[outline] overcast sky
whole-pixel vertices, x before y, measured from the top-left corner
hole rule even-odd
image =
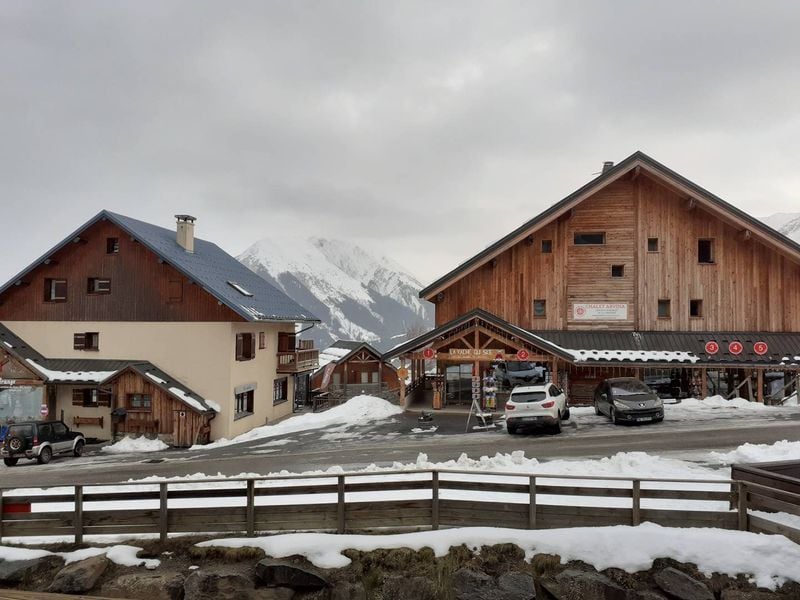
[[[346,238],[394,257],[426,284],[592,178],[604,160],[620,161],[638,148],[753,215],[800,209],[800,5],[790,2],[461,2],[170,2],[11,2],[0,2],[0,189],[2,193],[1,280],[7,279],[103,207],[172,228],[175,212],[198,216],[197,234],[236,254],[256,240],[273,234]]]

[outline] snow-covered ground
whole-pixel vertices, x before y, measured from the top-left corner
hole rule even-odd
[[[191,450],[206,450],[264,438],[268,438],[311,430],[327,428],[338,426],[350,426],[369,425],[402,413],[403,409],[397,405],[377,397],[362,395],[353,398],[340,405],[319,413],[307,413],[292,417],[272,425],[267,425],[255,428],[230,440],[224,438],[208,444],[192,446]]]
[[[0,546],[0,561],[21,561],[40,558],[47,556],[58,556],[64,559],[66,565],[95,556],[104,555],[112,562],[121,566],[131,567],[142,566],[148,569],[156,569],[160,564],[160,560],[137,558],[137,554],[142,551],[142,548],[126,545],[116,545],[107,547],[91,547],[69,552],[52,552],[45,550]]]
[[[145,453],[162,451],[168,449],[169,446],[160,439],[150,439],[143,436],[134,438],[128,436],[111,445],[105,446],[101,449],[102,452],[114,454],[135,453]]]
[[[731,575],[748,574],[750,580],[758,586],[773,589],[787,581],[800,579],[800,546],[783,537],[708,528],[667,528],[649,522],[636,527],[625,526],[539,530],[534,531],[497,528],[462,528],[402,534],[382,535],[287,534],[254,538],[232,538],[201,542],[198,546],[247,547],[261,548],[270,557],[285,557],[300,554],[321,568],[342,568],[351,562],[342,552],[349,549],[368,551],[379,549],[409,548],[416,550],[431,548],[437,556],[446,556],[450,547],[464,544],[476,551],[483,545],[514,544],[524,549],[527,561],[535,554],[558,554],[563,564],[571,560],[580,560],[590,564],[599,570],[614,567],[633,573],[651,568],[655,559],[668,557],[681,562],[693,563],[707,576],[718,573]]]

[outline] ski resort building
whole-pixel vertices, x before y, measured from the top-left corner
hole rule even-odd
[[[92,438],[107,439],[118,433],[150,433],[181,447],[220,437],[230,437],[291,414],[295,391],[307,389],[309,374],[317,368],[318,352],[308,341],[297,340],[297,329],[315,325],[317,318],[211,242],[194,238],[194,217],[179,214],[175,231],[103,210],[0,288],[0,421],[60,417]]]
[[[800,245],[639,151],[617,164],[605,163],[599,176],[423,289],[419,295],[435,304],[435,330],[388,351],[384,359],[399,357],[412,374],[408,394],[435,398],[443,404],[470,403],[484,374],[502,362],[531,362],[545,368],[545,376],[568,390],[571,402],[590,403],[597,383],[610,376],[637,376],[668,397],[742,396],[758,402],[779,402],[797,388],[800,365]]]
[[[333,400],[345,400],[361,394],[365,394],[397,400],[400,384],[395,367],[383,360],[380,353],[368,343],[348,340],[339,340],[320,353],[320,367],[311,377],[312,392],[316,397],[325,396]]]

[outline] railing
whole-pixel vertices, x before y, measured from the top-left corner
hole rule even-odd
[[[0,489],[0,537],[57,536],[74,538],[77,544],[87,535],[158,534],[162,540],[175,533],[241,533],[251,536],[259,532],[288,531],[325,531],[420,530],[468,526],[500,526],[535,529],[583,526],[636,525],[646,520],[667,526],[735,528],[765,527],[759,518],[747,515],[758,494],[752,484],[724,479],[667,479],[473,472],[457,470],[418,470],[310,476],[303,475],[262,478],[209,479],[201,481],[72,486],[36,491]]]
[[[296,373],[313,370],[317,368],[319,363],[319,350],[314,348],[309,349],[302,349],[294,351],[277,353],[278,361],[277,373]]]

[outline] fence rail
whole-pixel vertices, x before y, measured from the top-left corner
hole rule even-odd
[[[35,536],[68,536],[81,543],[85,536],[104,534],[158,534],[162,540],[175,533],[239,533],[252,536],[260,532],[297,531],[334,531],[339,532],[437,529],[441,527],[490,526],[537,529],[581,526],[636,525],[646,520],[667,526],[699,526],[781,533],[800,541],[800,531],[748,512],[776,510],[800,516],[800,495],[750,482],[716,479],[639,478],[515,473],[488,473],[460,470],[426,470],[244,478],[103,485],[80,485],[38,490],[0,489],[0,538]]]

